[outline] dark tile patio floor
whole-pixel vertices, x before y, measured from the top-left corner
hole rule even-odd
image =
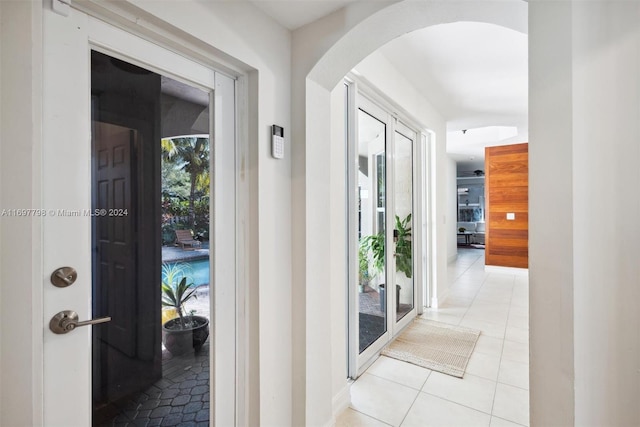
[[[385,314],[381,311],[380,302],[380,296],[379,292],[368,286],[365,286],[364,292],[359,293],[359,312],[362,313],[381,317]],[[397,311],[397,318],[400,319],[412,309],[411,304],[399,304]]]
[[[363,292],[359,293],[359,352],[362,352],[386,331],[384,319],[385,314],[382,311],[380,305],[380,293],[367,285]],[[409,304],[399,304],[397,311],[397,318],[398,320],[405,316],[413,307]]]
[[[173,356],[167,351],[163,349],[163,378],[142,392],[113,404],[113,409],[118,415],[108,422],[96,424],[102,426],[126,427],[135,426],[161,426],[200,427],[209,426],[210,412],[210,402],[209,339],[199,352],[180,356]]]

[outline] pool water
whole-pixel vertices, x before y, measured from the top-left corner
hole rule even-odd
[[[177,263],[184,269],[189,283],[191,279],[196,286],[208,285],[210,281],[210,274],[209,259],[199,259],[197,260],[193,260],[174,262],[166,262],[167,265],[174,267]]]

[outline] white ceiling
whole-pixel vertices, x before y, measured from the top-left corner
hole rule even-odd
[[[527,35],[510,29],[492,24],[473,22],[458,22],[430,27],[409,33],[394,40],[379,50],[413,86],[440,111],[447,123],[448,137],[447,152],[458,162],[476,162],[484,157],[484,146],[528,141],[528,60]],[[282,25],[292,30],[307,24],[345,6],[355,0],[296,0],[274,1],[251,0],[255,5]],[[468,130],[466,134],[461,134],[463,129]]]
[[[380,51],[435,107],[447,121],[447,153],[463,166],[476,167],[478,162],[484,160],[484,147],[528,141],[528,45],[527,35],[510,29],[492,24],[472,22],[459,22],[430,27],[407,34],[383,46]]]
[[[470,22],[458,22],[430,27],[407,34],[383,46],[380,51],[422,94],[434,104],[447,121],[447,127],[449,131],[491,126],[516,126],[526,124],[527,112],[527,35],[493,24]]]
[[[291,30],[294,30],[342,8],[348,4],[357,0],[283,0],[279,1],[275,0],[249,0],[256,6],[283,26]]]

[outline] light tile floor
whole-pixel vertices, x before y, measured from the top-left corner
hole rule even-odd
[[[421,317],[482,330],[463,380],[382,356],[351,387],[351,407],[339,416],[336,427],[359,426],[474,427],[478,426],[501,427],[529,425],[528,277],[520,275],[484,272],[484,251],[476,249],[459,249],[458,261],[449,266],[448,275],[450,286],[449,296],[438,309],[427,309]]]

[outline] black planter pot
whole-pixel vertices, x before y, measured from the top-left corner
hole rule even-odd
[[[162,328],[162,338],[164,346],[174,355],[181,355],[193,350],[199,351],[202,347],[209,335],[209,320],[201,316],[192,316],[196,326],[184,329],[175,327],[180,324],[180,318],[171,319],[164,324]]]

